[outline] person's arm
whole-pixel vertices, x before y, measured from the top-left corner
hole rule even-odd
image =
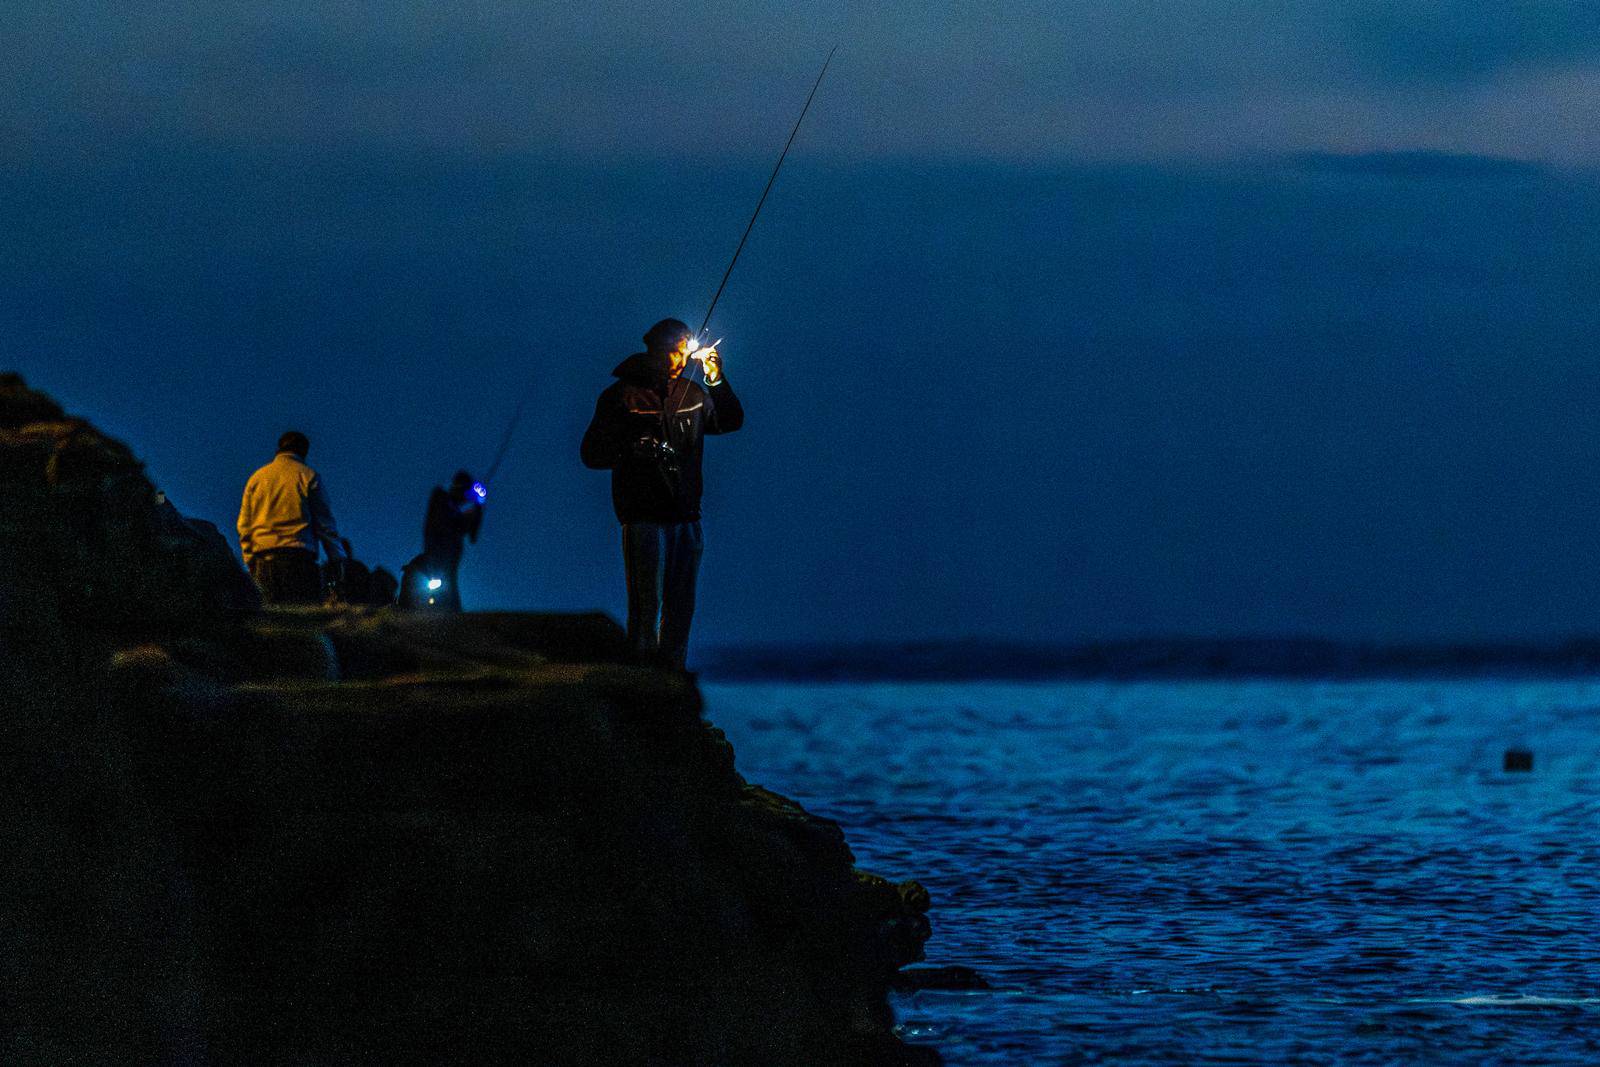
[[[465,518],[467,534],[471,543],[476,544],[482,523],[484,508],[482,504],[471,505],[470,515]]]
[[[252,511],[254,480],[247,482],[242,498],[240,510],[236,523],[241,553],[244,563],[248,567],[253,555],[252,524]]]
[[[307,510],[311,521],[313,534],[321,544],[329,560],[342,559],[346,557],[327,496],[322,487],[320,476],[313,474],[307,487]]]
[[[616,467],[623,457],[622,420],[617,409],[617,392],[615,387],[603,391],[597,402],[595,413],[583,438],[580,451],[582,461],[585,466],[592,469],[610,469]]]
[[[708,397],[708,409],[703,431],[707,434],[722,434],[735,432],[743,426],[744,416],[741,402],[728,384],[722,371],[719,353],[712,347],[703,359],[706,376],[705,390]]]
[[[708,387],[707,392],[710,399],[710,409],[704,430],[706,434],[723,434],[735,432],[743,426],[744,414],[741,402],[728,384],[726,378],[721,378],[716,385]]]

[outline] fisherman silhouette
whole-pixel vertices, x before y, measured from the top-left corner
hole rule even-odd
[[[612,371],[618,380],[602,392],[581,446],[582,462],[591,469],[610,469],[614,510],[621,526],[628,601],[628,640],[636,662],[684,670],[699,565],[703,548],[701,513],[703,435],[730,433],[743,426],[742,404],[724,377],[716,347],[694,353],[706,370],[704,387],[683,374],[689,363],[692,332],[681,320],[666,319],[655,324],[644,337],[646,351],[632,355]]]
[[[482,520],[486,490],[463,469],[455,474],[448,489],[436,486],[430,495],[423,530],[424,549],[422,553],[406,564],[402,572],[400,607],[447,612],[462,611],[458,579],[458,571],[466,540],[476,543]]]

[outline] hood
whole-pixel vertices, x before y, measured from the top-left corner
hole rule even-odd
[[[638,352],[626,358],[612,372],[615,377],[634,384],[645,385],[659,384],[667,376],[664,365],[647,352]]]

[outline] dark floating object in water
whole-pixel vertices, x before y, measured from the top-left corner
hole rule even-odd
[[[992,987],[975,969],[960,965],[903,968],[895,976],[891,986],[896,992],[907,992],[922,990],[986,990]]]
[[[1513,748],[1505,751],[1503,761],[1503,769],[1507,772],[1531,772],[1533,768],[1533,754],[1530,750]]]

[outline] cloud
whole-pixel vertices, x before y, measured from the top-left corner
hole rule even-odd
[[[476,2],[444,5],[416,0],[265,4],[228,0],[173,0],[131,6],[105,0],[27,0],[8,11],[7,48],[0,57],[0,126],[25,139],[65,141],[194,137],[212,141],[549,153],[573,156],[762,155],[778,142],[827,47],[843,45],[815,123],[817,143],[837,154],[1038,159],[1224,155],[1264,151],[1425,149],[1594,161],[1590,135],[1540,113],[1588,103],[1600,57],[1600,25],[1576,0],[1281,0],[1017,0],[990,4],[937,0],[857,6],[834,0],[799,7],[746,0],[699,0],[673,5]],[[1512,114],[1533,118],[1532,128],[1504,126]]]
[[[1491,4],[1475,0],[1360,0],[1340,6],[1335,25],[1367,75],[1379,80],[1459,84],[1479,84],[1530,71],[1588,66],[1600,58],[1600,21],[1590,0],[1497,0]]]

